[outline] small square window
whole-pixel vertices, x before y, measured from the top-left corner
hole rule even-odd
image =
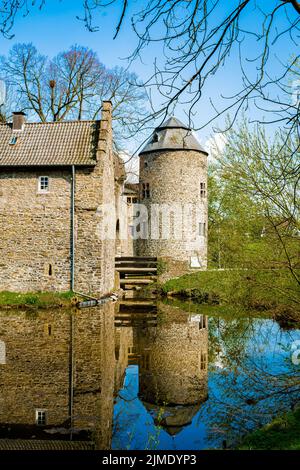
[[[45,193],[49,192],[49,177],[47,176],[40,176],[39,179],[38,186],[39,192],[41,192]]]
[[[36,424],[40,426],[45,426],[46,424],[46,410],[39,409],[37,410],[36,411]]]

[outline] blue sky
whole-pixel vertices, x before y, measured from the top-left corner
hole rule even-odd
[[[127,19],[117,39],[113,41],[113,36],[121,8],[121,2],[106,11],[99,12],[95,11],[94,23],[99,26],[99,31],[92,33],[85,28],[84,23],[76,19],[76,16],[83,16],[82,0],[47,0],[45,5],[41,11],[36,7],[32,9],[30,15],[25,18],[19,15],[16,19],[13,31],[15,35],[12,40],[1,38],[0,54],[6,54],[12,45],[17,42],[32,42],[41,53],[52,56],[76,43],[96,50],[100,59],[107,67],[120,66],[127,66],[126,58],[134,48],[136,44],[136,38],[130,27],[130,11],[127,15]],[[205,121],[212,111],[211,98],[217,105],[222,103],[221,95],[229,96],[240,86],[240,73],[237,52],[237,48],[227,62],[207,84],[203,97],[196,108],[197,112],[195,123],[199,128]],[[143,56],[143,62],[137,60],[130,66],[131,71],[136,72],[142,79],[146,79],[152,72],[154,57],[160,59],[162,55],[160,44],[155,44],[147,49]],[[272,72],[279,70],[280,61],[285,60],[296,50],[296,45],[291,49],[292,43],[283,38],[274,47],[270,63]],[[255,30],[258,23],[257,14],[249,8],[244,19],[244,27]],[[205,142],[214,131],[213,126],[209,126],[197,133],[201,141]],[[178,117],[186,121],[184,105],[175,110]],[[250,53],[255,54],[256,44],[254,40],[249,46]],[[278,26],[283,27],[286,19],[282,16],[278,21]],[[268,0],[267,5],[273,5],[278,4],[278,0]],[[134,2],[135,6],[146,2],[143,0]],[[262,6],[267,4],[262,0],[257,0]],[[155,100],[158,105],[160,97],[156,95]],[[252,109],[251,116],[256,117],[256,113]],[[215,124],[223,124],[221,120]]]

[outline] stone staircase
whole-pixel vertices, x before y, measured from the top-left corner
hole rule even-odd
[[[153,257],[115,257],[115,270],[119,273],[120,279],[120,287],[126,290],[136,290],[140,289],[145,286],[154,282],[157,280],[157,258]]]

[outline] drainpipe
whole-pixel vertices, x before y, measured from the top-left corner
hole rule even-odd
[[[72,293],[74,291],[75,283],[75,167],[76,166],[72,165],[71,192],[71,277],[70,275],[71,281],[71,289]]]

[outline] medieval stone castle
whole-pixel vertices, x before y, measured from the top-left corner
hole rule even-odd
[[[14,113],[13,122],[0,125],[0,290],[25,292],[58,290],[91,293],[100,296],[110,292],[115,288],[115,256],[153,256],[165,261],[169,277],[195,269],[205,269],[207,262],[207,155],[189,128],[173,117],[157,128],[140,154],[140,174],[139,185],[125,184],[126,176],[123,162],[113,149],[111,102],[103,102],[101,121],[83,121],[48,123],[27,123],[24,113]],[[110,217],[105,216],[102,207],[113,207]],[[103,236],[107,232],[114,236]]]

